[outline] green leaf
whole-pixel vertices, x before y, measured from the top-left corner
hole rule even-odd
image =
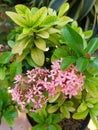
[[[46,49],[46,44],[45,40],[44,40],[41,38],[37,39],[34,41],[34,42],[37,48],[41,49],[39,50],[45,51]]]
[[[8,124],[9,126],[13,126],[14,124],[14,117],[15,119],[18,115],[18,113],[13,106],[9,106],[11,107],[7,108],[7,110],[3,111],[3,116],[5,120]]]
[[[6,73],[6,68],[4,67],[1,68],[0,66],[0,80],[4,80]]]
[[[31,9],[31,13],[34,15],[38,10],[38,8],[36,7],[32,7]]]
[[[56,93],[58,94],[54,95],[54,97],[50,97],[52,96],[48,97],[49,101],[49,103],[53,103],[54,102],[60,97],[60,93]]]
[[[83,47],[83,40],[81,36],[73,29],[68,25],[64,26],[64,28],[62,30],[62,40],[74,51],[77,55],[78,56],[83,55],[83,51],[82,53]]]
[[[42,124],[38,124],[34,126],[30,129],[33,130],[47,130],[47,128]]]
[[[91,66],[94,67],[97,71],[98,69],[98,58],[96,58],[92,61]]]
[[[38,36],[42,38],[47,39],[49,38],[49,34],[48,31],[39,31],[37,34]]]
[[[92,30],[88,30],[84,32],[85,39],[87,39],[91,37],[93,33],[93,31]]]
[[[13,12],[7,11],[6,10],[6,14],[17,24],[22,27],[26,27],[27,25],[26,24],[26,20],[19,14]]]
[[[40,8],[35,14],[34,14],[32,22],[32,28],[34,28],[40,25],[46,17],[47,15],[47,8],[45,7]]]
[[[61,69],[64,70],[70,66],[71,64],[75,62],[76,58],[72,56],[66,56],[63,60],[61,64]]]
[[[89,77],[91,78],[86,78],[84,86],[86,90],[87,88],[87,90],[89,93],[90,94],[94,97],[98,96],[98,93],[96,85],[97,87],[98,85],[98,79],[97,79],[94,77]]]
[[[86,118],[86,115],[87,117],[89,110],[88,112],[88,108],[87,110],[80,112],[74,113],[73,116],[74,119],[82,119]]]
[[[8,44],[11,48],[14,46],[15,42],[11,40],[10,41],[9,39]]]
[[[59,107],[58,108],[58,104],[57,104],[50,106],[48,109],[48,113],[53,113],[57,111]]]
[[[67,24],[68,23],[73,21],[73,19],[71,19],[71,18],[67,16],[64,16],[60,18],[58,24],[59,26],[63,26]]]
[[[51,124],[49,125],[48,126],[48,130],[59,130],[55,127],[56,126]]]
[[[79,57],[76,61],[76,65],[79,71],[81,71],[81,72],[85,70],[87,67],[89,63],[88,59],[84,57]]]
[[[26,59],[29,65],[33,67],[37,66],[36,65],[31,57],[32,56],[27,56]]]
[[[57,113],[59,114],[53,114],[52,117],[52,123],[56,124],[60,122],[61,120],[62,122],[63,116],[64,115]]]
[[[20,14],[24,16],[25,16],[25,15],[27,11],[30,12],[29,8],[24,5],[20,4],[19,4],[15,6],[15,8],[18,14]]]
[[[0,64],[7,64],[13,56],[13,54],[11,52],[7,51],[5,53],[4,51],[1,55],[0,53]]]
[[[19,63],[15,61],[11,63],[10,66],[10,80],[13,81],[13,80],[15,76],[15,75],[23,73],[22,72],[22,63],[20,61]]]
[[[58,130],[62,130],[61,126],[57,124],[54,124],[54,125],[57,129]]]
[[[69,4],[68,3],[64,3],[64,5],[63,3],[59,10],[58,15],[59,17],[63,16],[65,12],[69,9]]]
[[[93,54],[98,47],[98,38],[93,38],[93,40],[92,38],[88,44],[87,49],[86,47],[85,52],[92,54]]]
[[[55,55],[58,59],[62,57],[63,58],[66,57],[68,55],[68,52],[67,51],[68,51],[68,48],[66,46],[62,46],[55,49],[53,53],[53,55]],[[66,50],[67,50],[67,51]]]
[[[17,40],[13,48],[12,47],[12,52],[13,54],[18,53],[20,56],[23,52],[23,51],[28,45],[31,41],[32,38],[30,38],[26,36],[26,37],[21,40]]]
[[[87,105],[86,102],[83,101],[80,105],[77,110],[78,112],[82,112],[86,110],[87,109]]]
[[[33,48],[31,51],[31,56],[33,60],[38,66],[42,66],[44,63],[45,58],[44,53],[43,51],[37,48]]]
[[[61,113],[63,114],[65,118],[69,119],[70,117],[70,113],[67,108],[66,106],[62,105],[60,108]]]
[[[37,113],[34,112],[31,112],[30,114],[30,118],[31,116],[33,120],[38,123],[43,123],[43,117],[40,116],[39,113],[35,112]]]
[[[98,123],[97,116],[93,115],[92,111],[91,113],[90,111],[90,116],[95,126],[98,128]]]
[[[44,20],[41,25],[42,27],[45,26],[49,26],[56,25],[58,21],[58,17],[56,16],[54,16],[48,15]]]

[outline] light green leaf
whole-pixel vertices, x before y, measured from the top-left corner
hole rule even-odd
[[[58,104],[54,105],[53,105],[48,108],[48,113],[52,113],[56,112],[58,108]]]
[[[53,96],[55,97],[51,97],[49,96],[48,98],[50,103],[53,103],[54,102],[59,98],[60,94],[61,93],[57,93],[57,94]]]
[[[72,56],[66,56],[63,60],[61,64],[61,69],[64,70],[70,66],[71,64],[75,62],[76,58]]]
[[[24,16],[25,16],[25,15],[27,11],[30,12],[30,9],[24,5],[20,4],[19,4],[15,6],[15,8],[18,14],[20,14]]]
[[[54,16],[48,15],[44,20],[41,25],[42,27],[45,26],[49,26],[56,25],[58,21],[58,17],[56,16]]]
[[[40,25],[46,17],[47,15],[47,8],[45,7],[43,7],[39,9],[34,15],[32,19],[32,28],[34,28]]]
[[[82,119],[86,118],[86,115],[87,117],[89,110],[88,112],[88,108],[87,110],[80,112],[74,113],[72,117],[75,119]]]
[[[73,21],[73,19],[71,19],[71,18],[67,16],[64,16],[60,18],[58,24],[59,26],[63,26],[67,24],[68,23]]]
[[[0,80],[4,80],[6,74],[5,70],[6,72],[6,68],[4,67],[0,67]]]
[[[49,38],[49,33],[46,31],[40,31],[42,32],[39,32],[36,34],[42,38],[47,39]]]
[[[95,126],[98,128],[98,123],[97,116],[93,115],[92,111],[91,113],[90,111],[90,116]]]
[[[84,32],[85,39],[87,39],[91,37],[93,33],[93,31],[92,30],[88,30]]]
[[[45,40],[41,39],[43,38],[39,38],[34,41],[34,42],[37,48],[39,48],[41,50],[45,51],[46,49],[46,44]]]
[[[13,12],[7,11],[6,10],[6,14],[17,24],[22,27],[26,27],[27,25],[26,24],[26,20],[19,14]]]
[[[57,124],[54,124],[54,125],[57,129],[58,130],[62,130],[61,126]]]
[[[33,60],[38,66],[42,66],[44,64],[45,56],[43,51],[37,48],[33,48],[31,51],[31,56]]]
[[[79,57],[76,61],[76,65],[79,71],[81,71],[81,72],[85,70],[87,67],[89,63],[88,59],[84,57]]]
[[[20,56],[23,52],[23,51],[27,46],[30,42],[31,40],[31,38],[30,38],[26,36],[26,37],[20,40],[21,41],[17,40],[16,43],[12,49],[12,52],[13,54],[18,53]]]
[[[98,47],[98,38],[93,38],[93,40],[92,38],[88,44],[87,49],[86,47],[85,52],[92,54],[93,54]]]
[[[59,10],[58,15],[59,17],[63,16],[65,12],[69,9],[69,4],[68,3],[64,3],[64,5],[63,3]]]
[[[68,25],[64,26],[64,28],[62,30],[62,37],[63,43],[64,41],[66,45],[67,44],[77,55],[78,56],[83,55],[83,51],[82,53],[83,49],[83,40],[81,36],[73,29]]]
[[[34,15],[38,10],[38,8],[36,7],[32,7],[31,9],[31,13]]]
[[[70,117],[70,113],[67,108],[67,107],[62,105],[60,108],[61,113],[63,114],[65,118],[69,119]]]
[[[77,110],[78,112],[82,112],[86,110],[87,109],[87,105],[86,102],[83,101],[80,105]]]

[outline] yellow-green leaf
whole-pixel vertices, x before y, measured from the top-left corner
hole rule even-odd
[[[47,8],[45,7],[43,7],[39,9],[34,15],[32,19],[32,28],[33,28],[41,24],[44,19],[46,18],[47,14]]]
[[[38,66],[42,66],[44,64],[45,56],[43,51],[37,48],[33,48],[31,51],[31,56],[33,60]]]
[[[74,20],[72,19],[71,18],[67,16],[64,16],[60,18],[58,24],[58,25],[63,26],[67,24],[68,22],[72,22]]]
[[[18,53],[20,55],[21,55],[23,51],[27,46],[30,42],[31,41],[30,37],[28,40],[28,37],[24,38],[23,40],[19,41],[18,40],[12,49],[12,52],[13,54]]]
[[[65,12],[69,9],[69,4],[68,3],[64,3],[60,8],[58,14],[59,17],[63,16]]]
[[[37,48],[38,48],[44,51],[46,50],[46,44],[45,40],[44,40],[40,38],[34,41],[34,42]]]
[[[37,35],[40,36],[40,37],[45,39],[49,38],[49,33],[46,31],[40,31],[42,32],[38,32]]]
[[[15,8],[18,14],[25,15],[25,14],[27,11],[30,12],[30,9],[24,5],[20,4],[19,4],[15,6]]]
[[[24,18],[19,14],[13,12],[7,11],[6,10],[6,14],[17,24],[22,27],[26,27],[26,22]]]

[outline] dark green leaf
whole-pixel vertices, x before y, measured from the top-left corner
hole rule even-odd
[[[47,130],[45,126],[41,124],[36,124],[38,125],[33,126],[31,130]]]
[[[82,72],[83,71],[87,68],[89,62],[87,58],[83,57],[79,57],[81,58],[78,58],[76,62],[76,67],[77,65],[78,70]]]
[[[36,112],[37,113],[31,112],[30,115],[35,122],[39,123],[43,123],[43,117],[42,117]]]
[[[64,70],[70,66],[71,64],[75,62],[76,58],[72,56],[68,56],[64,58],[61,64],[61,69]]]
[[[64,26],[64,28],[62,30],[62,40],[74,51],[77,55],[78,56],[83,55],[83,51],[82,53],[83,47],[83,40],[81,36],[73,29],[68,25]]]
[[[87,49],[86,47],[85,52],[92,54],[93,54],[98,47],[98,38],[93,38],[93,40],[92,38],[88,44]]]
[[[53,113],[52,118],[53,123],[59,123],[63,118],[62,114],[54,114]]]

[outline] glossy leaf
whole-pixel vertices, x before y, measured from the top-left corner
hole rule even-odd
[[[83,48],[83,40],[81,36],[74,30],[68,25],[64,26],[64,28],[62,30],[62,39],[70,48],[71,46],[71,48],[76,54],[78,56],[83,54],[82,50]]]
[[[48,124],[48,130],[57,130],[57,127],[56,129],[55,125],[50,124],[49,126]]]
[[[78,70],[82,72],[83,71],[87,68],[89,62],[87,58],[83,57],[81,57],[76,60],[76,65],[78,69]]]
[[[34,126],[30,129],[33,130],[48,130],[43,126],[45,125],[39,124],[38,124]]]
[[[86,102],[83,101],[78,108],[77,112],[78,110],[78,112],[82,112],[86,110],[87,109],[87,105]]]
[[[42,66],[44,63],[45,58],[44,53],[43,51],[37,48],[33,48],[31,51],[31,56],[33,60],[38,66]]]
[[[64,16],[60,18],[58,24],[59,26],[63,26],[67,24],[68,23],[73,21],[73,19],[71,19],[71,18],[67,16]]]
[[[50,97],[52,96],[48,97],[49,101],[49,103],[53,103],[54,102],[59,98],[60,94],[61,93],[57,93],[57,94],[53,96],[55,97]]]
[[[95,58],[92,63],[92,65],[91,63],[92,67],[94,67],[97,71],[98,69],[98,58]]]
[[[36,34],[42,38],[47,39],[49,38],[49,33],[46,31],[40,31]]]
[[[66,107],[65,106],[61,106],[60,109],[61,113],[63,114],[65,118],[69,119],[70,117],[70,113]]]
[[[59,114],[55,113],[57,114],[53,114],[52,117],[52,123],[58,123],[63,119],[63,115],[58,113]]]
[[[91,30],[86,31],[84,33],[85,39],[87,39],[91,37],[93,33],[93,31]]]
[[[95,126],[98,128],[98,121],[96,116],[92,114],[94,113],[90,112],[90,116]]]
[[[63,60],[61,64],[61,69],[64,70],[70,66],[70,65],[76,61],[76,58],[72,56],[66,56]]]
[[[98,47],[98,38],[93,38],[93,40],[92,38],[88,44],[87,49],[86,47],[85,52],[92,54],[93,54]]]

